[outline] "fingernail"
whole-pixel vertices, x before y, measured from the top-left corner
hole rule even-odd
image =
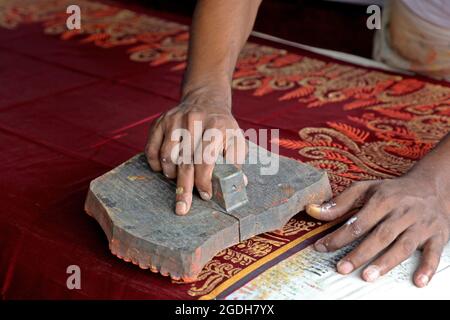
[[[176,210],[175,210],[177,214],[182,215],[186,214],[187,210],[187,206],[185,202],[183,201],[177,201],[176,204]]]
[[[342,260],[340,260],[336,266],[339,273],[343,274],[347,274],[351,273],[354,269],[354,267],[352,263],[348,261]]]
[[[380,274],[380,270],[378,266],[372,265],[368,267],[367,267],[364,272],[365,280],[369,282],[372,282],[379,278]]]
[[[200,197],[204,200],[210,200],[211,197],[209,193],[208,192],[200,191],[199,190]]]
[[[314,246],[315,250],[319,252],[326,252],[328,251],[326,247],[323,243],[316,242]]]
[[[246,175],[244,174],[243,173],[243,178],[245,186],[247,186],[248,182],[248,179]]]
[[[423,287],[427,286],[427,285],[429,281],[429,277],[426,275],[422,274],[418,276],[417,281],[419,283],[417,283],[419,287]]]
[[[313,217],[313,218],[320,219],[321,210],[321,206],[316,204],[311,204],[306,206],[306,210],[307,214]]]

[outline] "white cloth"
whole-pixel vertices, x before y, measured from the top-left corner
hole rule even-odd
[[[423,19],[433,24],[441,27],[450,29],[450,0],[401,0],[405,5],[417,15]]]

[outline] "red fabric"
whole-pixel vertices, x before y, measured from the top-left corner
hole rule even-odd
[[[220,254],[205,269],[199,282],[194,284],[173,284],[168,279],[119,260],[109,252],[106,239],[98,224],[84,213],[83,207],[88,185],[91,180],[143,150],[149,123],[162,112],[177,103],[187,45],[186,27],[161,21],[154,30],[140,31],[139,17],[127,20],[132,25],[117,25],[118,38],[107,37],[115,20],[97,25],[96,16],[115,16],[121,9],[112,5],[89,11],[93,2],[81,1],[83,12],[88,12],[85,22],[93,31],[78,36],[56,28],[64,22],[65,15],[54,15],[55,8],[64,8],[70,0],[18,1],[8,0],[0,13],[0,85],[0,275],[1,297],[6,299],[21,298],[172,298],[195,299],[209,293],[219,285],[263,258],[318,227],[319,223],[301,214],[291,220],[281,233],[272,233],[251,239]],[[398,176],[425,154],[450,128],[450,85],[421,78],[407,79],[394,75],[352,66],[310,53],[269,43],[271,47],[250,47],[240,58],[234,79],[234,112],[242,128],[280,128],[280,153],[328,170],[334,192],[340,192],[354,180],[384,178]],[[68,290],[66,269],[70,264],[81,267],[81,290]],[[34,3],[30,14],[16,15],[16,3]],[[129,59],[152,51],[159,52],[152,59],[138,62]],[[146,16],[154,14],[142,9]]]

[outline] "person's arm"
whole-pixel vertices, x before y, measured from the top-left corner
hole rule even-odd
[[[190,32],[188,65],[185,73],[180,104],[157,119],[151,128],[146,149],[146,153],[149,164],[154,171],[162,171],[168,178],[177,179],[176,206],[175,210],[176,214],[185,215],[191,207],[193,187],[195,186],[204,200],[210,199],[212,195],[211,179],[215,160],[222,153],[227,160],[241,161],[246,152],[234,145],[245,145],[244,137],[237,133],[227,140],[213,139],[209,142],[194,134],[195,124],[201,123],[203,132],[213,128],[220,130],[224,138],[227,129],[239,130],[239,126],[231,113],[231,80],[238,56],[252,29],[261,0],[198,0]],[[177,162],[180,146],[179,142],[187,142],[182,139],[177,141],[171,138],[176,129],[187,129],[191,134],[191,150],[182,149],[182,163]],[[194,152],[199,152],[199,145],[204,150],[211,150],[211,160],[193,164]]]
[[[347,274],[368,263],[362,274],[363,280],[373,281],[389,271],[409,257],[416,249],[421,248],[423,252],[422,261],[414,275],[414,283],[419,287],[426,286],[436,271],[444,247],[449,240],[450,230],[450,133],[404,176],[389,180],[357,182],[330,202],[320,205],[311,205],[307,207],[307,213],[318,219],[327,221],[342,218],[351,218],[341,228],[317,241],[315,245],[316,250],[323,252],[336,250],[363,236],[368,236],[358,246],[337,264],[338,273]],[[361,208],[358,213],[350,217],[354,208]]]
[[[190,32],[189,61],[182,90],[182,100],[198,93],[208,93],[208,95],[216,95],[219,103],[225,103],[227,108],[231,108],[231,80],[238,56],[248,38],[252,29],[261,0],[231,0],[226,1],[220,0],[199,0],[194,14]]]

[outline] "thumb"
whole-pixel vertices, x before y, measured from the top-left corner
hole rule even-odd
[[[363,181],[359,182],[353,183],[351,187],[347,189],[336,197],[335,198],[320,205],[316,204],[311,204],[306,206],[306,210],[307,214],[318,220],[331,221],[343,216],[351,210],[362,206],[365,200],[367,192],[372,186],[378,183],[378,181]]]

